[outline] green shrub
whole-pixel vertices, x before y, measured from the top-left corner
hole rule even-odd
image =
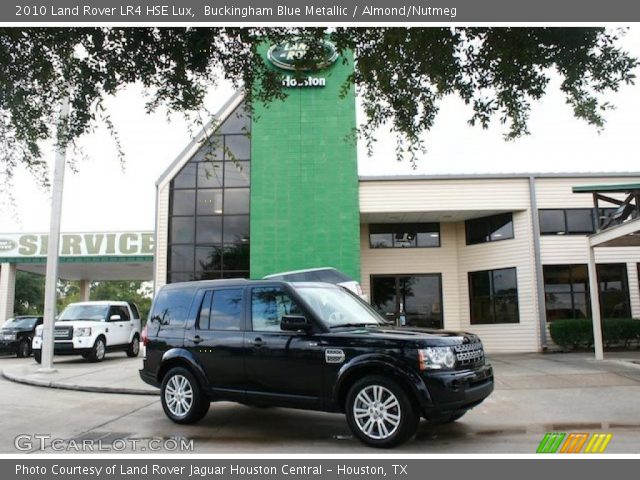
[[[550,325],[550,334],[553,341],[558,345],[566,349],[584,349],[591,348],[593,344],[593,331],[591,319],[566,319],[562,320],[555,320]],[[603,342],[606,347],[618,346],[627,348],[640,343],[640,320],[625,318],[612,318],[603,320]]]

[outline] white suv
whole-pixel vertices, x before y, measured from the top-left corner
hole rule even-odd
[[[125,351],[129,357],[137,357],[139,352],[141,324],[137,307],[133,304],[121,301],[92,301],[69,304],[56,320],[54,331],[54,353],[61,355],[80,355],[92,362],[99,362],[103,360],[107,351],[120,350]],[[38,326],[32,344],[33,353],[36,362],[41,363],[42,333],[42,326]]]
[[[273,280],[278,280],[290,282],[323,282],[338,285],[352,292],[368,302],[367,296],[363,294],[360,284],[345,274],[332,267],[323,267],[321,268],[314,268],[277,273],[268,275],[262,278]]]

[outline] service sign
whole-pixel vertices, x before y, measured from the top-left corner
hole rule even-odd
[[[269,61],[275,66],[282,69],[303,71],[320,70],[326,68],[334,63],[337,59],[338,55],[337,50],[334,44],[327,40],[322,40],[322,57],[315,65],[309,66],[303,66],[297,63],[305,57],[309,49],[308,44],[301,39],[295,39],[290,41],[271,46],[267,54]]]
[[[60,240],[60,255],[69,257],[78,256],[148,256],[154,254],[154,232],[109,232],[97,233],[62,233]],[[48,233],[25,233],[23,234],[0,234],[0,258],[33,257],[43,257],[47,255],[48,247]]]

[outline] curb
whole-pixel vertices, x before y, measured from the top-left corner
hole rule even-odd
[[[22,384],[41,387],[65,390],[78,391],[96,393],[121,394],[148,396],[159,396],[159,392],[151,391],[142,389],[111,387],[84,386],[75,384],[67,384],[35,379],[30,379],[9,373],[3,369],[2,377],[12,382]]]

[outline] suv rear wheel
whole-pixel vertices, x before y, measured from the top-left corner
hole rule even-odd
[[[419,417],[404,390],[394,381],[388,378],[380,376],[367,376],[356,382],[350,390],[347,396],[346,407],[346,416],[350,428],[356,437],[369,446],[381,448],[391,448],[407,441],[415,435],[419,422]]]
[[[18,346],[17,353],[17,357],[20,358],[25,358],[30,356],[31,352],[30,342],[26,339],[23,339]]]
[[[181,424],[189,424],[197,422],[205,416],[209,409],[210,405],[210,401],[203,392],[197,380],[189,370],[183,367],[174,367],[164,376],[161,387],[161,401],[165,413],[173,422]]]
[[[138,335],[136,334],[133,338],[127,349],[126,353],[128,357],[137,357],[139,353],[140,347],[140,341]]]

